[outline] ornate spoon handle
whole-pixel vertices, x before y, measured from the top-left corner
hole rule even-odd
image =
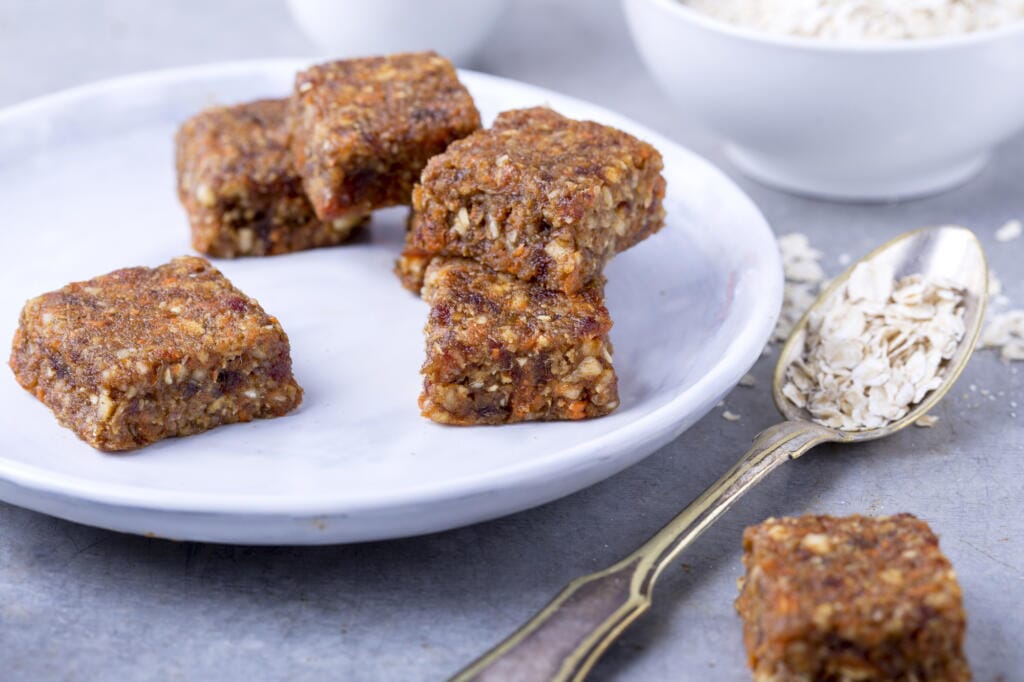
[[[454,677],[454,682],[485,681],[506,682],[581,681],[612,642],[651,605],[653,587],[662,570],[741,496],[781,463],[798,457],[815,445],[835,439],[835,433],[809,422],[787,421],[769,428],[756,437],[752,447],[731,469],[637,550],[607,569],[575,579],[545,607],[508,638]]]

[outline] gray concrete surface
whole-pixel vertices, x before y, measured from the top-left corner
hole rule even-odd
[[[777,419],[767,392],[772,359],[762,359],[753,371],[761,386],[735,389],[726,405],[743,419],[728,423],[717,410],[669,446],[622,474],[569,498],[512,517],[438,535],[388,542],[321,548],[254,548],[167,542],[92,529],[0,503],[0,680],[441,680],[511,631],[574,576],[609,564],[655,530],[735,460],[757,432]],[[960,383],[937,411],[941,419],[933,429],[915,429],[879,443],[841,449],[825,447],[775,473],[683,556],[663,577],[653,611],[630,629],[594,670],[591,680],[744,680],[746,673],[738,620],[732,610],[742,527],[769,516],[804,512],[861,513],[915,512],[932,523],[960,574],[969,615],[968,654],[979,682],[1024,680],[1024,427],[1024,408],[1010,408],[1011,399],[1024,405],[1024,373],[985,352],[972,361]],[[170,66],[242,58],[313,54],[278,2],[4,0],[0,5],[0,106],[111,75]],[[716,146],[658,92],[632,49],[616,1],[517,0],[476,68],[581,96],[627,114],[724,165]],[[1024,305],[1024,240],[998,246],[991,235],[1008,218],[1024,216],[1024,137],[1001,149],[990,168],[968,185],[942,196],[896,205],[837,205],[787,196],[737,177],[779,232],[802,231],[829,254],[828,269],[835,273],[839,253],[857,254],[906,229],[924,224],[958,222],[977,229],[1012,298]]]

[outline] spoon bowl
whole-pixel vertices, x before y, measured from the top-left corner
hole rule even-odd
[[[773,399],[786,420],[759,433],[749,451],[728,471],[638,549],[609,568],[575,579],[529,622],[453,678],[461,682],[489,680],[523,680],[582,681],[603,652],[635,620],[651,606],[655,582],[663,569],[741,496],[782,463],[797,458],[816,445],[827,442],[847,443],[877,439],[900,431],[924,415],[946,394],[963,370],[979,339],[986,306],[988,273],[983,249],[974,234],[961,226],[926,227],[903,234],[868,254],[831,282],[797,324],[780,352],[773,379]],[[788,367],[804,352],[809,317],[837,303],[855,267],[866,262],[890,267],[897,279],[918,273],[926,279],[946,281],[963,291],[965,333],[942,369],[941,384],[925,395],[904,417],[878,428],[855,431],[826,427],[814,421],[810,413],[791,402],[782,392]]]
[[[781,414],[790,421],[813,421],[811,414],[785,397],[782,392],[788,367],[802,355],[806,339],[808,320],[816,313],[820,313],[836,303],[852,273],[859,264],[868,263],[890,266],[898,279],[918,273],[927,279],[948,281],[963,291],[965,334],[944,367],[941,386],[931,391],[902,418],[879,428],[857,431],[842,430],[825,427],[834,433],[834,440],[838,442],[857,442],[877,439],[899,431],[925,415],[945,394],[961,374],[975,348],[982,329],[988,295],[988,269],[984,251],[977,237],[967,228],[956,226],[923,227],[906,233],[884,244],[853,264],[831,282],[797,323],[781,350],[773,375],[772,389],[774,403]]]

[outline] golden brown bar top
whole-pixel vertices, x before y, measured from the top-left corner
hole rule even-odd
[[[428,160],[455,141],[480,127],[480,116],[467,89],[459,82],[455,69],[447,60],[431,51],[331,62],[314,66],[297,75],[292,102],[292,147],[297,169],[316,212],[322,219],[337,219],[387,206],[409,204],[413,186]]]
[[[617,253],[638,243],[661,228],[665,217],[662,202],[665,191],[661,156],[652,146],[624,132],[594,122],[569,119],[545,107],[503,112],[491,127],[452,144],[446,152],[430,160],[413,194],[413,217],[408,246],[427,253],[472,258],[498,271],[511,273],[526,281],[534,281],[549,289],[576,294],[600,276],[606,263]]]
[[[965,621],[960,588],[950,562],[944,557],[928,524],[907,513],[877,518],[858,516],[839,518],[827,516],[770,519],[744,532],[744,564],[747,570],[736,606],[744,622],[744,638],[755,680],[759,682],[803,682],[814,680],[897,682],[963,682],[971,677],[962,649]]]
[[[205,260],[185,256],[155,268],[126,268],[83,282],[76,282],[28,301],[22,311],[9,363],[19,383],[54,411],[59,421],[95,448],[112,451],[132,449],[164,438],[196,433],[218,425],[284,415],[300,403],[303,392],[292,376],[289,340],[276,319],[266,314],[256,301],[242,293]]]
[[[176,161],[179,197],[189,216],[193,247],[203,254],[221,258],[273,255],[343,243],[363,220],[362,214],[328,222],[318,219],[306,196],[289,147],[289,129],[287,123],[288,99],[255,101],[228,107],[214,107],[197,114],[183,124],[176,135]]]

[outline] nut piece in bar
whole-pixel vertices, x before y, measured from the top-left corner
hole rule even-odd
[[[396,262],[394,270],[404,288],[418,295],[421,291],[426,270],[434,256],[420,249],[410,247],[403,250]]]
[[[142,267],[123,269],[34,298],[23,307],[9,363],[19,383],[51,409],[61,423],[92,446],[105,451],[120,451],[140,447],[164,438],[194,434],[219,425],[282,416],[300,404],[303,392],[292,376],[289,340],[276,319],[266,314],[256,301],[242,293],[204,259],[184,256],[153,269]]]
[[[412,244],[414,226],[417,216],[412,211],[409,215],[403,249],[395,263],[394,272],[399,279],[402,286],[411,292],[420,295],[427,267],[436,255]]]
[[[215,257],[258,256],[279,254],[343,243],[364,219],[363,214],[325,221],[318,219],[303,190],[288,143],[289,136],[286,118],[288,99],[257,101],[234,106],[208,109],[186,121],[176,135],[176,159],[179,197],[188,214],[191,225],[193,247],[200,252]]]
[[[367,213],[370,209],[410,203],[412,188],[429,158],[444,151],[449,144],[480,128],[480,116],[467,89],[460,83],[452,64],[432,51],[330,62],[312,67],[297,75],[293,96],[292,148],[297,168],[317,215],[326,220]]]
[[[438,257],[427,267],[422,295],[431,307],[426,329],[426,360],[422,369],[424,384],[419,403],[423,415],[438,423],[459,425],[500,424],[532,420],[573,420],[606,415],[618,406],[617,379],[612,366],[612,347],[607,335],[613,323],[603,302],[603,281],[596,281],[579,293],[570,296],[527,283],[505,273],[496,273],[471,260]]]
[[[961,593],[953,567],[940,551],[937,539],[926,523],[907,513],[882,518],[811,516],[771,519],[747,529],[743,537],[745,573],[736,607],[744,621],[744,639],[756,682],[806,682],[814,680],[893,682],[964,682],[971,677],[962,649],[965,621]]]
[[[474,259],[498,271],[511,273],[526,281],[535,281],[548,289],[577,294],[600,275],[607,261],[619,252],[634,245],[660,229],[664,222],[662,158],[655,148],[624,132],[594,122],[571,120],[545,107],[502,112],[491,129],[481,130],[454,144],[428,163],[413,194],[414,222],[409,244],[425,252]]]

